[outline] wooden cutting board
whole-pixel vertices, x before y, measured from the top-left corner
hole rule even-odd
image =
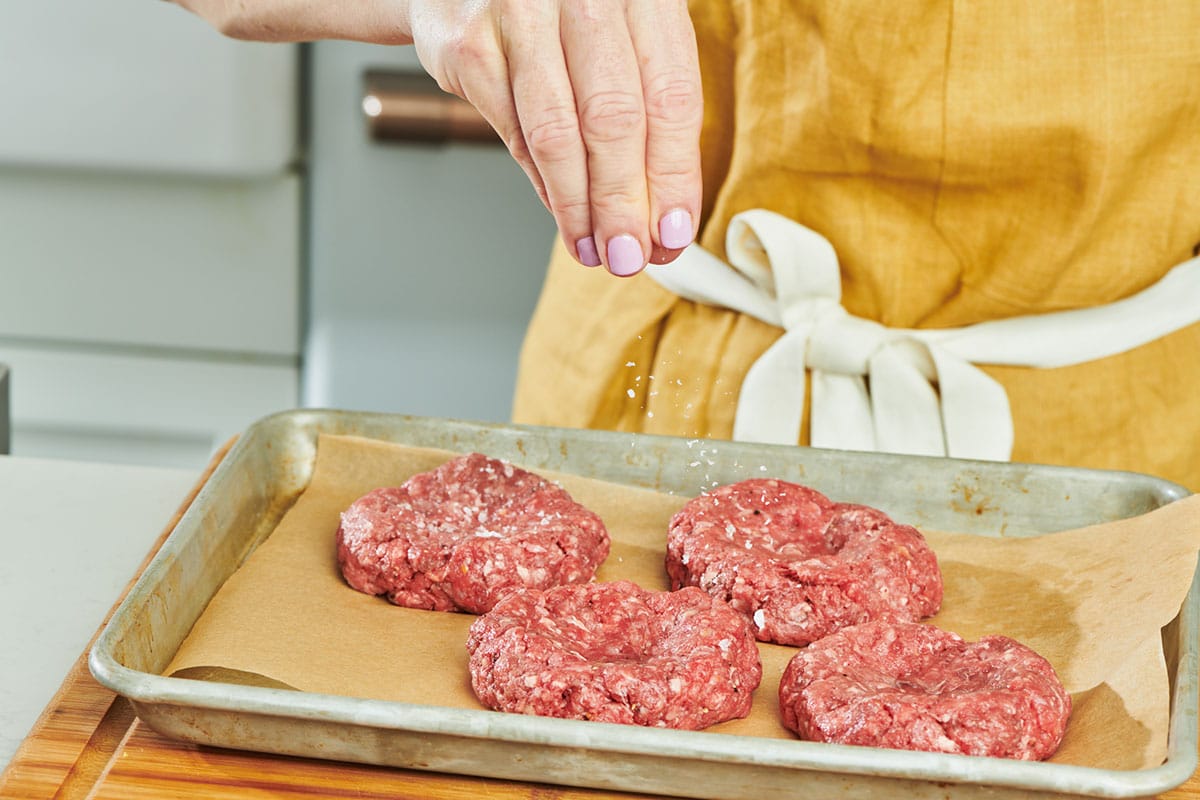
[[[88,670],[84,651],[0,778],[0,798],[15,800],[214,800],[264,800],[268,798],[359,798],[366,800],[466,800],[483,797],[511,800],[642,800],[652,796],[617,793],[312,760],[195,746],[162,737],[137,720],[129,703],[98,684]],[[231,445],[232,441],[218,452],[139,568],[140,574]],[[1184,785],[1161,796],[1165,800],[1200,800],[1200,775],[1194,775]]]

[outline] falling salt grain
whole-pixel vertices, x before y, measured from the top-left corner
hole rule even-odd
[[[654,416],[654,412],[652,411],[647,411],[647,418],[653,418]]]
[[[633,390],[632,388],[627,390],[627,396],[632,399],[636,397],[636,393],[634,389]]]
[[[626,362],[625,366],[628,367],[632,367],[636,366],[636,362],[631,361],[627,362]]]

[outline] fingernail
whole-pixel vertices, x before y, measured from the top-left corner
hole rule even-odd
[[[689,212],[683,209],[676,209],[669,212],[662,217],[659,224],[660,242],[664,248],[679,249],[686,247],[692,242],[693,236],[692,218]]]
[[[577,241],[576,248],[579,259],[582,264],[588,267],[595,267],[602,264],[595,242],[594,237],[588,236]]]
[[[609,271],[621,277],[633,275],[640,271],[645,264],[644,255],[639,242],[632,235],[623,234],[612,238],[608,241],[607,248]]]

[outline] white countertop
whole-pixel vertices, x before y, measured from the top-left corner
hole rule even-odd
[[[201,473],[197,470],[133,466],[0,456],[0,743],[0,771],[5,766],[152,545]]]

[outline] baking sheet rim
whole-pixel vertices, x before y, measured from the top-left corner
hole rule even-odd
[[[125,668],[95,648],[88,662],[98,681],[138,703],[176,705],[376,728],[561,747],[752,766],[777,767],[896,779],[982,784],[1002,787],[1110,797],[1139,797],[1163,792],[1187,780],[1195,770],[1196,759],[1177,758],[1173,741],[1167,761],[1154,769],[1124,771],[1063,764],[908,751],[687,731],[631,727],[618,724],[535,717],[482,710],[458,709],[158,676]],[[662,745],[675,745],[668,753]]]
[[[1138,797],[1165,791],[1187,781],[1197,766],[1197,668],[1200,633],[1200,569],[1195,574],[1178,618],[1181,629],[1196,631],[1198,635],[1182,637],[1176,676],[1189,675],[1193,680],[1177,680],[1172,693],[1166,762],[1148,770],[1125,770],[948,754],[930,753],[629,726],[329,695],[169,677],[134,670],[119,663],[111,652],[139,592],[136,585],[114,613],[88,655],[89,668],[99,683],[133,701],[139,714],[153,726],[151,710],[162,704],[366,727],[561,747],[581,747],[593,750],[670,759],[685,758],[748,767],[761,766],[896,779],[980,784],[1009,789],[1035,790],[1108,797]],[[193,521],[190,507],[136,583],[149,585],[181,540],[175,534]],[[230,470],[252,443],[250,436],[242,436],[202,488],[197,501]],[[248,429],[294,414],[312,415],[312,410],[271,415]],[[487,424],[487,428],[531,432],[528,426]],[[663,752],[662,744],[675,744],[677,751]],[[546,429],[570,435],[569,429]]]

